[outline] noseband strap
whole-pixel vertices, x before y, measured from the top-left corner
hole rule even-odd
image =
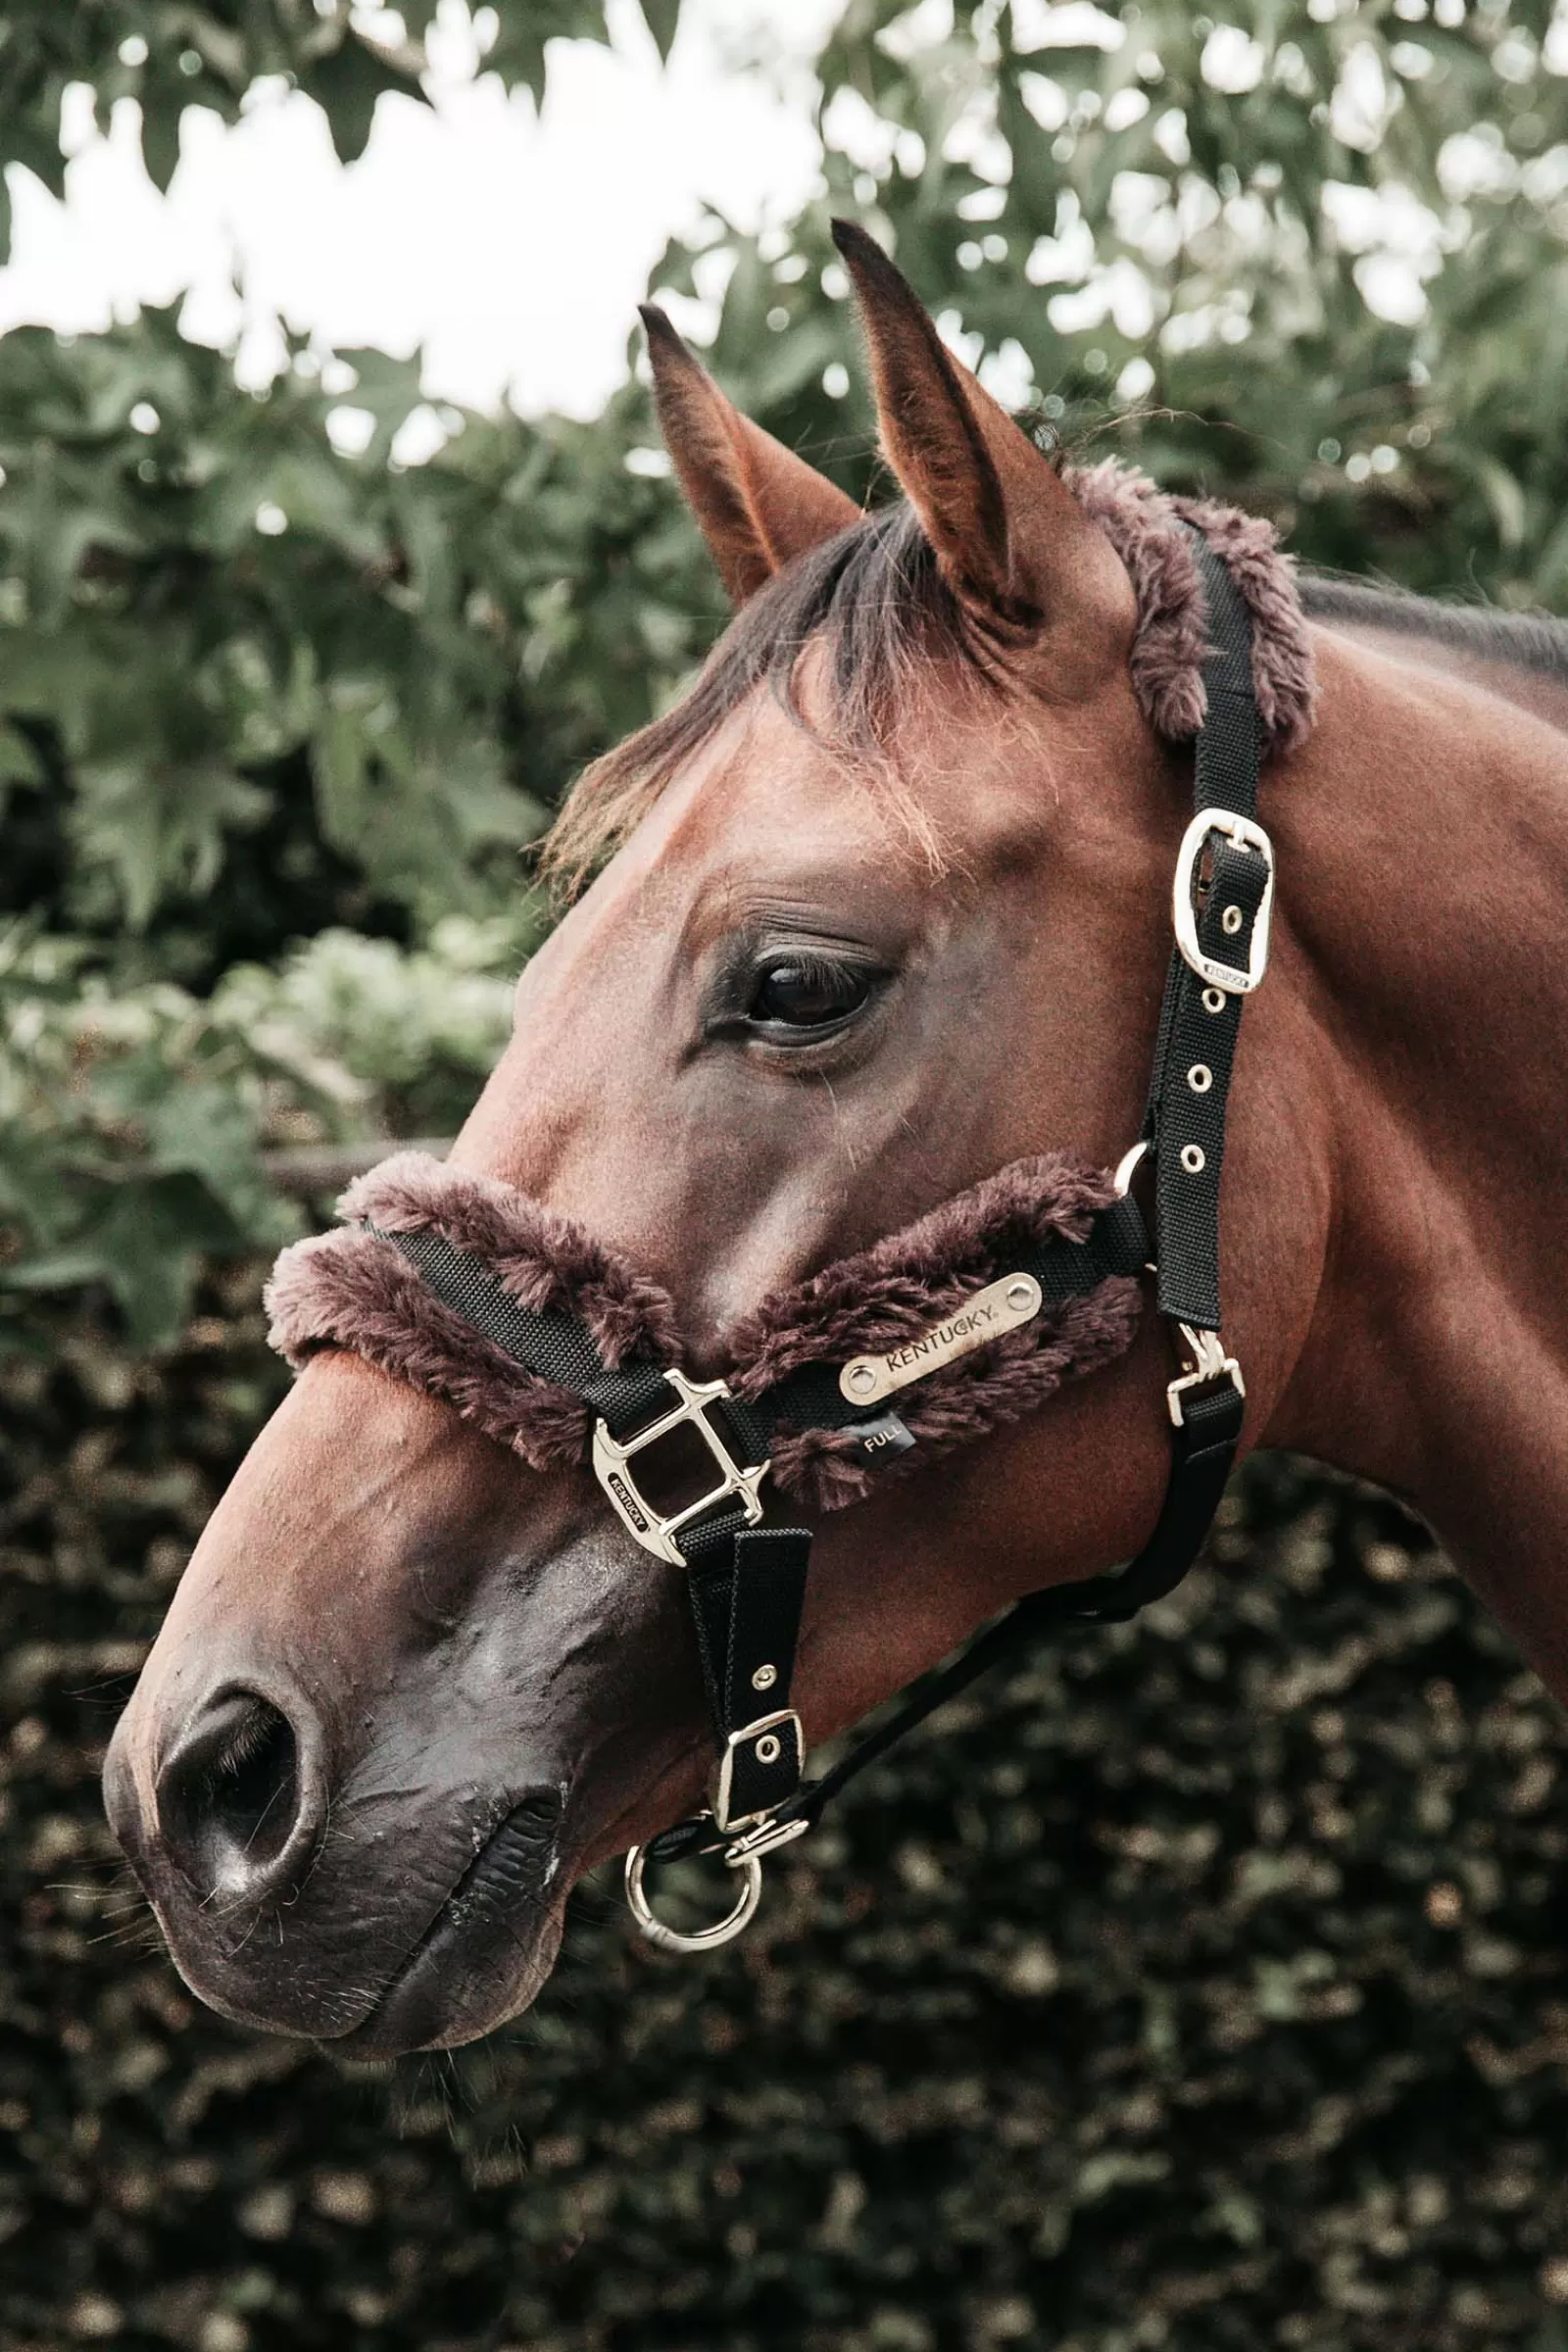
[[[1206,714],[1195,740],[1195,814],[1177,858],[1170,958],[1143,1133],[1112,1183],[1059,1161],[1021,1162],[858,1259],[843,1261],[752,1318],[729,1380],[693,1381],[677,1365],[672,1303],[580,1232],[503,1188],[427,1163],[388,1162],[344,1200],[360,1231],[298,1245],[280,1260],[271,1293],[275,1341],[296,1363],[318,1346],[345,1346],[440,1395],[540,1466],[590,1452],[595,1473],[623,1526],[646,1550],[685,1570],[716,1755],[709,1808],[628,1855],[628,1889],[639,1924],[667,1948],[704,1948],[741,1931],[755,1908],[760,1856],[806,1832],[847,1783],[1015,1643],[1076,1624],[1122,1621],[1172,1590],[1198,1555],[1223,1493],[1243,1430],[1245,1384],[1220,1336],[1219,1207],[1228,1102],[1242,1004],[1266,970],[1275,858],[1255,813],[1261,741],[1249,606],[1203,535],[1187,523],[1207,608]],[[1157,1308],[1176,1334],[1184,1366],[1167,1388],[1173,1446],[1166,1494],[1152,1536],[1121,1571],[1032,1594],[983,1631],[820,1779],[805,1779],[806,1740],[791,1687],[812,1541],[807,1528],[767,1523],[760,1489],[769,1477],[828,1507],[863,1492],[875,1476],[1031,1411],[1060,1381],[1119,1354],[1136,1327],[1138,1278],[1157,1268]],[[718,1926],[689,1938],[654,1920],[643,1886],[646,1865],[712,1851],[745,1876],[745,1893]],[[656,1491],[657,1455],[668,1444],[698,1451],[701,1490],[677,1506]],[[1128,1189],[1144,1157],[1152,1157],[1157,1253]]]

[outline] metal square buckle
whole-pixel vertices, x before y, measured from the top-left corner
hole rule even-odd
[[[1178,1326],[1193,1357],[1193,1368],[1170,1382],[1167,1387],[1167,1400],[1172,1424],[1178,1428],[1185,1426],[1185,1394],[1196,1387],[1208,1386],[1223,1378],[1229,1378],[1238,1396],[1244,1399],[1247,1392],[1238,1360],[1226,1352],[1223,1341],[1216,1332],[1197,1329],[1184,1323]]]
[[[728,1736],[716,1765],[711,1801],[712,1815],[716,1829],[725,1833],[764,1820],[773,1810],[773,1804],[731,1818],[729,1811],[736,1755],[740,1749],[756,1745],[759,1762],[765,1766],[775,1763],[783,1751],[778,1733],[787,1725],[793,1732],[797,1763],[805,1756],[804,1732],[800,1717],[794,1710],[784,1709],[762,1716]],[[766,1755],[761,1751],[770,1737],[774,1741],[774,1752]]]
[[[1173,891],[1173,919],[1177,946],[1184,960],[1199,978],[1229,995],[1246,995],[1255,990],[1266,973],[1276,858],[1268,833],[1253,820],[1225,809],[1210,808],[1199,812],[1186,829],[1178,855]],[[1211,833],[1223,833],[1234,846],[1261,857],[1266,864],[1264,886],[1249,944],[1248,963],[1244,968],[1207,956],[1199,945],[1195,900],[1198,865]]]
[[[708,1416],[708,1406],[730,1397],[726,1382],[693,1383],[674,1366],[662,1375],[680,1400],[677,1405],[623,1442],[613,1439],[602,1418],[596,1422],[592,1443],[592,1467],[623,1525],[643,1548],[675,1565],[686,1565],[675,1538],[683,1528],[720,1502],[738,1496],[748,1525],[760,1524],[764,1512],[758,1489],[770,1468],[769,1460],[748,1468],[736,1462],[720,1431]],[[699,1429],[720,1473],[720,1484],[671,1515],[662,1515],[641,1492],[629,1467],[631,1457],[662,1439],[685,1422]]]

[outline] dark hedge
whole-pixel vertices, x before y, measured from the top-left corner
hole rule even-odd
[[[637,1944],[609,1883],[578,1894],[562,1968],[533,2015],[478,2051],[376,2072],[223,2027],[187,1997],[150,1934],[103,1828],[95,1780],[105,1738],[203,1515],[277,1385],[246,1281],[236,1276],[178,1351],[151,1364],[83,1320],[53,1364],[5,1366],[0,1664],[5,1716],[0,1985],[0,2335],[8,2352],[90,2342],[220,2352],[418,2347],[420,2352],[1019,2347],[1126,2352],[1142,2347],[1568,2352],[1568,1968],[1564,1959],[1564,1723],[1419,1533],[1389,1502],[1290,1463],[1257,1464],[1228,1507],[1211,1566],[1139,1627],[1081,1638],[950,1710],[776,1875],[751,1938],[704,1964],[667,1960]]]

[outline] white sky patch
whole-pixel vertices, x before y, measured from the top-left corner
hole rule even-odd
[[[337,163],[320,110],[279,84],[260,86],[237,126],[192,108],[181,122],[181,161],[166,199],[142,170],[133,114],[125,109],[105,140],[93,128],[85,91],[74,92],[64,126],[72,157],[64,205],[19,167],[8,172],[16,211],[13,263],[0,273],[0,330],[26,320],[85,332],[185,295],[182,327],[197,340],[239,344],[242,375],[265,381],[280,362],[279,317],[327,345],[424,353],[424,387],[432,400],[595,415],[621,377],[637,302],[668,237],[694,228],[705,201],[748,230],[790,220],[813,192],[821,158],[811,120],[808,66],[838,1],[690,0],[668,69],[663,71],[632,0],[611,0],[613,44],[552,43],[545,110],[479,73],[461,15],[434,46],[430,108],[392,95],[381,99],[366,156],[346,170]],[[760,32],[778,55],[777,71],[735,70],[735,46]]]
[[[278,81],[257,86],[237,126],[193,108],[183,118],[180,166],[165,199],[141,167],[133,110],[121,110],[108,139],[97,134],[85,89],[69,92],[62,133],[71,160],[63,205],[18,166],[8,172],[17,215],[13,265],[0,272],[0,329],[24,321],[94,332],[149,304],[182,303],[181,325],[194,339],[236,348],[242,380],[265,383],[282,362],[280,318],[323,346],[423,353],[424,403],[398,437],[398,461],[415,464],[445,438],[442,403],[594,416],[622,377],[637,304],[667,239],[695,227],[706,200],[743,230],[782,226],[821,187],[812,60],[843,0],[688,0],[670,67],[662,71],[634,0],[610,0],[612,45],[553,42],[544,114],[482,72],[466,9],[448,0],[431,45],[430,107],[383,98],[366,156],[347,171],[337,163],[321,112]],[[1329,187],[1324,205],[1370,310],[1414,324],[1470,196],[1500,192],[1520,172],[1493,124],[1447,140],[1438,170],[1455,215],[1443,222],[1401,188]],[[1102,268],[1074,198],[1064,191],[1054,235],[1037,240],[1026,268],[1062,331],[1094,331],[1109,316],[1129,338],[1149,334],[1156,313],[1148,276],[1129,259]],[[1121,172],[1110,191],[1112,224],[1157,272],[1220,209],[1200,180],[1183,179],[1174,205],[1157,175]],[[994,93],[978,89],[945,128],[944,151],[989,180],[959,208],[978,229],[965,266],[990,258],[983,226],[1004,209],[1010,158],[996,128]],[[1015,45],[1049,68],[1052,49],[1070,42],[1118,48],[1124,26],[1087,0],[1012,0]],[[1352,45],[1332,102],[1334,128],[1351,145],[1375,147],[1400,99],[1368,42]],[[835,98],[830,130],[862,169],[920,168],[919,134],[885,123],[857,92]],[[1257,83],[1264,53],[1240,27],[1219,24],[1204,38],[1204,77],[1238,95]],[[668,298],[677,324],[700,339],[710,333],[733,256],[716,249],[696,262],[697,300]],[[950,36],[953,0],[920,0],[882,38],[902,56]],[[1221,302],[1168,323],[1166,346],[1246,332],[1245,308]],[[1043,71],[1023,74],[1023,99],[1045,135],[1066,122],[1068,94]],[[987,379],[1009,403],[1029,396],[1027,363],[1014,343],[991,360]],[[1541,202],[1568,188],[1568,147],[1553,148],[1524,169]],[[323,374],[344,397],[327,429],[340,450],[366,445],[369,416]],[[1180,115],[1166,111],[1154,141],[1178,167],[1188,156]],[[1545,62],[1568,72],[1568,0],[1559,0]],[[1128,85],[1111,99],[1107,122],[1147,111],[1146,93]],[[1245,206],[1260,207],[1234,199],[1226,217],[1245,241]],[[846,292],[843,271],[831,264],[823,286]]]
[[[1045,48],[1066,46],[1098,46],[1108,52],[1118,50],[1126,39],[1126,28],[1119,20],[1094,5],[1089,0],[1013,0],[1011,22],[1013,47],[1021,55]]]

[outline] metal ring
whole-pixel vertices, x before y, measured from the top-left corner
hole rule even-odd
[[[757,1857],[748,1854],[727,1866],[742,1871],[743,1883],[738,1899],[729,1914],[711,1926],[686,1935],[656,1918],[643,1886],[647,1856],[646,1847],[635,1845],[628,1850],[625,1861],[625,1890],[629,1906],[639,1930],[650,1942],[663,1950],[684,1953],[705,1951],[722,1945],[742,1933],[756,1913],[762,1887],[762,1866]]]
[[[1140,1140],[1124,1153],[1115,1170],[1113,1178],[1113,1189],[1117,1198],[1125,1198],[1140,1164],[1151,1148],[1147,1140]]]
[[[1222,930],[1228,935],[1234,936],[1241,931],[1245,915],[1240,906],[1233,904],[1227,906],[1222,912],[1221,921]]]
[[[1182,1150],[1180,1154],[1181,1164],[1186,1172],[1195,1175],[1202,1171],[1206,1163],[1206,1156],[1201,1148],[1195,1144],[1187,1144]]]
[[[1187,1082],[1192,1091],[1199,1094],[1204,1094],[1211,1088],[1213,1081],[1212,1072],[1207,1065],[1200,1062],[1191,1066],[1187,1074]]]
[[[1224,1011],[1228,1001],[1224,991],[1214,987],[1206,987],[1202,993],[1201,1002],[1204,1009],[1211,1015],[1216,1015]]]

